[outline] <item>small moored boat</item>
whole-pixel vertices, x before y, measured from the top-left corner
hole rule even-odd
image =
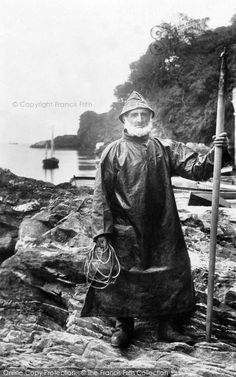
[[[46,142],[45,153],[45,159],[43,161],[43,168],[46,169],[54,169],[59,167],[59,159],[57,159],[54,155],[55,151],[54,150],[54,143],[53,134],[52,132],[51,143],[51,157],[48,158],[47,155],[48,148],[48,144]]]

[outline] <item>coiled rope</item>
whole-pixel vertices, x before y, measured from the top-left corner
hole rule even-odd
[[[85,275],[87,279],[87,282],[91,282],[90,286],[96,289],[105,289],[109,284],[114,284],[116,280],[120,273],[120,264],[115,251],[110,243],[105,249],[99,247],[95,244],[90,251],[89,256],[86,262],[84,267]]]

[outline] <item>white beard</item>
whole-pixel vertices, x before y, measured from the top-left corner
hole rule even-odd
[[[126,118],[124,121],[124,127],[127,131],[129,135],[133,136],[142,137],[149,135],[152,129],[153,125],[153,123],[151,119],[148,124],[148,125],[142,128],[136,127],[130,124],[130,123]]]

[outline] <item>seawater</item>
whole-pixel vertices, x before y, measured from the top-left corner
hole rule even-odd
[[[45,157],[45,149],[40,149],[30,148],[29,144],[0,144],[0,167],[6,169],[10,169],[12,173],[16,174],[16,175],[45,181],[57,184],[70,181],[73,176],[94,177],[95,175],[98,161],[96,160],[95,156],[89,156],[81,155],[78,151],[72,150],[55,150],[55,157],[59,159],[59,168],[51,170],[43,169],[43,165],[42,162]],[[48,151],[48,156],[49,158],[50,151]]]

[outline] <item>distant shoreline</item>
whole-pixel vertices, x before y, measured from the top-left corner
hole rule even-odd
[[[72,146],[73,147],[67,146],[54,146],[54,149],[57,150],[79,150],[79,149]],[[30,148],[37,149],[45,149],[45,145],[41,146],[33,144],[34,145],[29,145]]]

